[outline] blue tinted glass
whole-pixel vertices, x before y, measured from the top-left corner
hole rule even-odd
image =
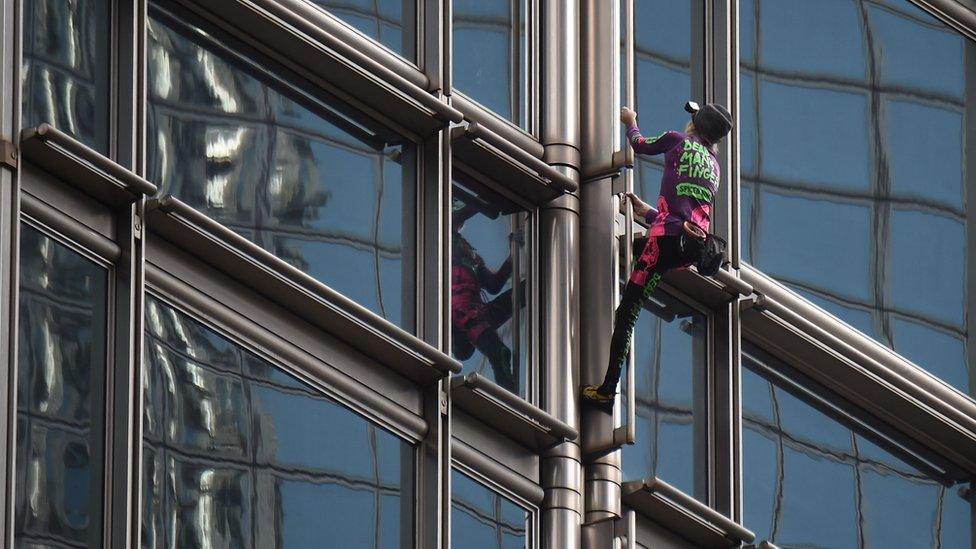
[[[338,17],[364,34],[378,41],[395,52],[411,60],[415,59],[416,42],[414,30],[416,23],[416,0],[309,0]]]
[[[328,538],[339,547],[398,548],[413,547],[413,447],[343,407],[292,376],[159,300],[147,299],[146,372],[144,379],[144,547],[310,547]]]
[[[454,87],[502,117],[528,130],[527,107],[528,100],[526,72],[527,60],[526,35],[528,10],[526,0],[453,0],[453,60],[453,83]]]
[[[524,396],[528,395],[528,339],[530,320],[527,310],[531,256],[529,252],[528,213],[469,177],[459,174],[453,186],[451,307],[452,313],[452,355],[464,364],[463,373],[478,372],[514,393]]]
[[[638,318],[633,337],[635,361],[637,435],[635,444],[623,447],[623,477],[625,481],[655,476],[690,495],[704,500],[705,472],[707,467],[700,460],[705,438],[706,412],[702,396],[705,389],[707,321],[705,316],[667,298],[667,310],[679,315],[670,320],[645,310]],[[663,295],[655,295],[655,300],[664,299]]]
[[[414,204],[415,170],[413,144],[353,113],[333,99],[326,99],[327,104],[307,99],[283,83],[270,80],[266,66],[254,66],[223,46],[228,40],[217,41],[160,10],[154,10],[149,26],[149,136],[148,159],[150,178],[160,184],[160,192],[173,195],[387,319],[408,329],[412,328]]]
[[[785,281],[821,289],[828,295],[838,295],[857,300],[866,300],[872,297],[869,263],[852,259],[867,257],[870,252],[871,226],[871,209],[859,204],[838,203],[801,196],[788,195],[763,190],[760,199],[761,215],[757,218],[756,238],[753,244],[753,257],[757,256],[765,271]]]
[[[111,2],[107,0],[24,0],[23,5],[22,97],[23,109],[23,127],[28,128],[46,122],[102,153],[108,153],[109,121],[109,31]]]
[[[451,547],[455,549],[525,549],[528,545],[528,529],[529,512],[520,506],[467,476],[454,470],[451,477],[452,488]]]
[[[743,429],[743,489],[745,525],[756,533],[758,539],[767,539],[783,547],[945,547],[948,539],[956,547],[969,547],[971,543],[970,504],[958,495],[956,487],[947,487],[866,438],[848,426],[767,379],[759,363],[749,357],[744,357],[742,375]]]
[[[926,95],[941,95],[945,98],[961,99],[965,85],[965,71],[964,56],[966,43],[956,32],[926,13],[907,2],[892,2],[887,6],[871,5],[867,7],[872,39],[883,54],[878,57],[880,75],[884,84],[891,87],[904,86],[921,92]]]
[[[669,130],[683,130],[690,117],[682,108],[685,102],[690,99],[701,101],[703,92],[694,85],[701,85],[702,62],[699,49],[693,48],[693,40],[700,35],[702,22],[694,16],[703,14],[701,0],[641,0],[634,3],[635,105],[631,106],[639,113],[638,122],[644,135],[655,136]],[[643,196],[647,202],[655,204],[654,196],[659,193],[663,162],[663,156],[653,157],[643,156],[636,159],[635,172],[635,192]]]
[[[764,1],[756,0],[759,6],[759,21],[754,20],[754,13],[743,10],[742,18],[748,22],[744,27],[760,34],[756,37],[750,37],[749,41],[761,43],[760,54],[763,68],[792,73],[816,74],[852,78],[862,78],[866,76],[865,43],[860,31],[859,3],[854,0],[819,0],[815,2],[804,0],[786,0]]]
[[[964,92],[976,79],[976,45],[908,0],[857,2],[853,0],[749,0],[740,4],[740,124],[742,196],[740,219],[743,258],[869,336],[907,356],[961,390],[972,394],[966,344],[971,339],[966,322],[974,289],[965,256],[974,244],[967,235],[968,207],[974,200],[972,159],[966,157],[976,139],[976,107]],[[924,334],[940,334],[956,343],[936,349]]]
[[[15,538],[17,547],[101,547],[103,457],[102,419],[104,415],[108,271],[25,224],[20,236],[19,324],[15,522]]]

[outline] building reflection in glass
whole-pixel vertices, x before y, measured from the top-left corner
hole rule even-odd
[[[528,527],[529,513],[522,507],[464,474],[454,470],[451,477],[452,508],[451,519],[451,546],[455,548],[474,549],[525,549],[529,547]]]
[[[453,51],[453,86],[485,107],[525,129],[530,129],[527,116],[529,97],[527,67],[528,63],[527,34],[528,5],[526,0],[453,0]]]
[[[416,25],[416,0],[309,0],[353,27],[409,60],[416,60],[416,42],[414,29]]]
[[[413,327],[414,195],[416,173],[413,144],[367,120],[350,116],[335,99],[308,96],[272,77],[274,67],[244,56],[229,37],[213,38],[207,30],[184,23],[157,7],[152,10],[148,32],[149,141],[148,158],[150,179],[160,184],[160,193],[170,193],[385,318],[409,330]]]
[[[529,320],[526,307],[531,254],[527,244],[528,213],[471,177],[458,174],[453,186],[451,304],[452,316],[452,355],[464,364],[464,373],[475,371],[487,376],[506,389],[524,396],[528,394],[526,366],[530,352],[528,344]]]
[[[320,547],[405,548],[413,546],[413,446],[329,399],[319,391],[156,298],[147,299],[144,428],[143,546],[154,548],[199,547]]]
[[[639,0],[634,2],[634,86],[636,103],[632,106],[639,114],[638,122],[644,134],[650,137],[670,130],[683,131],[690,117],[681,107],[690,99],[702,101],[702,74],[704,62],[701,49],[702,38],[703,0]],[[654,203],[659,192],[664,156],[635,155],[634,191],[650,203]],[[626,81],[623,49],[620,57],[622,86]],[[626,143],[625,129],[621,127],[621,143]],[[625,95],[621,89],[621,105]]]
[[[622,447],[623,481],[637,480],[654,476],[703,501],[707,500],[707,444],[706,415],[707,317],[658,289],[640,315],[633,334],[636,389],[636,443]],[[624,384],[624,395],[631,389]],[[621,400],[626,407],[627,400],[625,396]]]
[[[740,12],[741,228],[744,259],[867,335],[887,345],[965,393],[975,394],[972,367],[976,360],[972,329],[967,326],[976,292],[969,254],[976,253],[967,206],[976,200],[976,172],[972,169],[976,131],[976,100],[972,95],[976,74],[976,45],[906,0],[833,0],[825,2],[742,0]]]
[[[108,270],[27,225],[23,225],[20,240],[19,324],[15,522],[15,538],[17,547],[96,547],[102,545],[103,426],[105,391]]]
[[[767,539],[782,547],[893,547],[906,548],[971,547],[971,505],[958,494],[958,487],[943,485],[881,445],[892,446],[843,422],[842,415],[823,410],[776,384],[764,370],[764,362],[778,368],[774,361],[744,356],[742,374],[743,437],[742,442],[744,525],[756,533],[758,539]]]
[[[108,153],[109,103],[109,0],[24,0],[23,5],[22,96],[23,116],[23,127],[30,128],[46,122],[73,136],[87,145],[103,153]]]

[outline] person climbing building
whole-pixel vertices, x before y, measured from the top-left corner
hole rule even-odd
[[[640,311],[667,271],[701,261],[703,254],[715,240],[707,234],[714,196],[718,188],[720,172],[715,155],[719,141],[732,129],[732,116],[723,106],[711,103],[701,107],[689,101],[684,108],[693,115],[683,132],[669,131],[653,138],[645,138],[636,124],[637,112],[625,107],[620,110],[620,121],[627,126],[627,138],[635,153],[651,155],[665,154],[665,162],[656,212],[651,206],[632,193],[628,193],[636,215],[642,215],[650,225],[646,241],[635,263],[615,313],[614,327],[610,345],[609,366],[601,385],[585,385],[581,391],[584,402],[607,405],[613,402],[623,363],[628,355],[632,332]],[[717,270],[718,264],[709,257],[707,262]]]
[[[461,234],[464,222],[478,211],[476,207],[455,197],[452,206],[452,264],[451,305],[453,330],[452,335],[452,354],[460,360],[467,360],[476,349],[487,358],[492,369],[496,383],[517,394],[519,388],[519,375],[513,369],[512,352],[497,333],[497,329],[511,318],[513,311],[513,292],[512,288],[498,294],[512,276],[512,257],[507,258],[497,270],[493,271],[487,267],[484,260]],[[498,296],[490,301],[486,301],[486,293]]]

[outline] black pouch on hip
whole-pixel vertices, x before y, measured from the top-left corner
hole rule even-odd
[[[722,238],[712,234],[707,234],[704,240],[682,233],[680,243],[682,254],[685,258],[696,266],[698,273],[704,276],[712,276],[716,274],[725,260],[725,254],[727,247],[727,242]]]

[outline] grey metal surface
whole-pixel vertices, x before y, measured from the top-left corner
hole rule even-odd
[[[702,547],[737,547],[743,542],[749,543],[755,539],[755,535],[747,529],[685,494],[659,479],[652,477],[643,480],[630,482],[623,485],[623,499],[627,504],[648,517],[671,529]]]
[[[394,368],[404,368],[420,381],[430,381],[461,369],[458,362],[338,293],[202,214],[171,197],[164,197],[150,207],[150,227],[161,235],[234,276],[256,285],[260,291],[273,293],[278,303],[291,308],[298,314],[342,336],[352,345]],[[317,311],[306,310],[314,304]]]
[[[541,403],[545,410],[578,431],[579,427],[578,394],[580,378],[580,358],[578,342],[581,328],[580,301],[580,199],[578,194],[566,194],[540,208],[541,315],[540,319],[541,347]],[[545,146],[547,160],[560,162],[555,168],[575,183],[563,189],[576,192],[580,178],[578,155],[581,141],[580,95],[581,23],[580,3],[572,0],[540,0],[539,7],[541,24],[540,49],[540,135]],[[583,515],[581,462],[577,445],[567,444],[563,448],[543,460],[543,477],[547,480],[545,505],[542,510],[542,547],[578,549],[581,543],[580,531]]]
[[[410,80],[364,53],[351,42],[345,42],[322,26],[330,16],[299,0],[287,4],[272,0],[218,0],[204,5],[186,0],[183,5],[220,25],[252,37],[265,45],[266,52],[291,67],[298,67],[310,77],[332,85],[419,133],[428,134],[436,131],[449,121],[460,122],[463,114],[426,91],[427,78],[418,69],[406,70],[413,75]]]
[[[452,378],[451,385],[453,400],[462,408],[488,425],[505,434],[529,448],[536,451],[544,450],[562,441],[571,441],[576,439],[578,435],[577,431],[564,422],[529,403],[516,395],[492,382],[482,375],[476,372]]]
[[[66,214],[62,211],[53,207],[29,193],[24,192],[20,194],[21,200],[21,211],[47,227],[51,227],[60,232],[106,259],[114,262],[122,256],[122,249],[117,243]]]
[[[458,439],[454,439],[452,446],[452,458],[476,470],[496,483],[506,488],[520,497],[536,505],[542,502],[544,495],[543,490],[535,483],[488,456],[474,447]]]
[[[72,183],[93,196],[113,206],[120,206],[134,202],[141,196],[152,195],[157,190],[155,185],[121,166],[67,134],[45,122],[35,128],[24,130],[21,136],[21,152],[28,158],[40,164],[66,182]]]

